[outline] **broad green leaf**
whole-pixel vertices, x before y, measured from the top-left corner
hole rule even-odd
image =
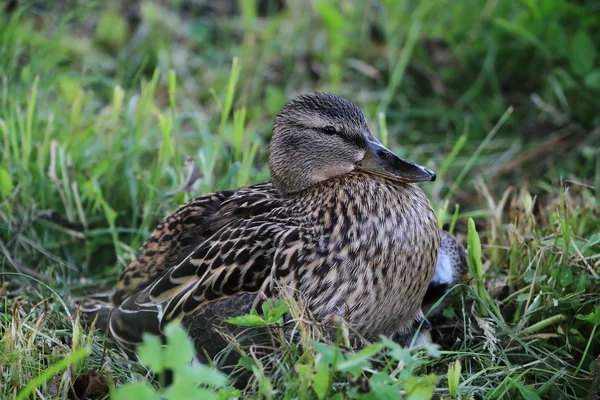
[[[441,352],[440,347],[436,344],[432,343],[434,344],[426,344],[419,346],[424,348],[427,352],[427,354],[431,357],[437,358],[441,356]]]
[[[325,345],[325,344],[317,342],[313,342],[314,347],[320,354],[324,362],[329,364],[333,364],[334,360],[338,363],[344,362],[345,357],[337,347]]]
[[[221,400],[239,399],[241,396],[240,390],[230,387],[225,387],[227,388],[222,388],[218,393],[218,399]]]
[[[413,377],[407,380],[405,384],[406,394],[406,400],[427,400],[432,398],[434,391],[435,383],[437,380],[435,375],[428,375],[423,377]]]
[[[308,376],[311,374],[312,370],[312,366],[307,364],[303,364],[299,362],[298,363],[294,365],[294,369],[295,369],[299,376]]]
[[[428,400],[433,397],[434,389],[433,385],[427,384],[420,384],[417,386],[406,395],[405,400]]]
[[[593,41],[585,31],[578,31],[571,40],[569,51],[569,59],[572,70],[578,75],[583,76],[592,70],[596,56],[596,50]]]
[[[596,305],[598,306],[595,306],[595,311],[585,315],[581,314],[577,314],[576,317],[577,319],[586,321],[592,324],[596,325],[600,325],[600,306]]]
[[[179,322],[173,321],[166,326],[165,333],[167,340],[168,351],[164,352],[164,357],[165,367],[175,369],[183,368],[189,365],[195,355],[194,345],[186,332]]]
[[[312,378],[313,389],[317,395],[318,399],[324,399],[327,394],[328,389],[329,385],[329,367],[327,363],[323,360],[317,363],[315,367],[315,373]]]
[[[566,287],[570,285],[573,281],[573,274],[571,268],[568,266],[562,266],[560,270],[558,277],[559,284],[563,287]]]
[[[191,381],[189,384],[175,384],[170,386],[165,392],[165,397],[169,400],[178,400],[183,399],[188,400],[217,400],[218,398],[215,392],[211,390],[204,388],[195,387]]]
[[[265,317],[265,321],[269,324],[280,322],[283,315],[289,311],[289,308],[283,301],[279,300],[274,303],[269,301],[262,304],[263,313]]]
[[[369,387],[374,399],[381,400],[393,400],[401,398],[400,395],[400,391],[398,387],[392,386],[393,380],[386,374],[379,372],[372,376],[369,380]]]
[[[390,385],[394,383],[394,381],[390,376],[386,374],[381,372],[376,372],[369,380],[370,383],[381,383],[385,384]]]
[[[366,398],[370,400],[370,399],[377,400],[392,400],[401,399],[400,392],[399,388],[392,386],[378,383],[374,383],[369,385],[370,391],[371,391]]]
[[[536,275],[536,270],[534,269],[531,269],[527,270],[524,276],[524,281],[529,284],[533,282],[534,283],[539,283],[545,281],[547,277],[546,275]]]
[[[162,356],[163,356],[163,352],[161,339],[156,336],[148,334],[143,334],[143,343],[137,346],[136,352],[141,363],[150,368],[153,372],[158,373],[162,372],[165,367]]]
[[[396,360],[405,364],[410,371],[414,364],[414,360],[409,350],[405,349],[397,343],[390,339],[386,337],[382,337],[381,341],[386,347],[390,349],[390,355]]]
[[[379,343],[374,343],[364,348],[355,354],[348,356],[345,361],[340,362],[337,366],[337,371],[343,372],[348,371],[356,377],[362,372],[363,368],[370,366],[370,359],[376,354],[383,348],[383,344]]]
[[[590,89],[595,90],[599,90],[600,92],[600,69],[594,69],[594,70],[587,74],[584,78],[584,82],[586,86]]]
[[[112,396],[111,395],[112,400],[147,400],[158,399],[160,398],[158,394],[152,386],[147,382],[137,382],[135,383],[130,383],[122,386],[117,389]]]
[[[214,387],[222,387],[227,385],[228,379],[226,375],[215,369],[205,365],[187,365],[189,366],[179,369],[175,375],[175,383],[184,382],[194,382],[194,384],[205,384]]]

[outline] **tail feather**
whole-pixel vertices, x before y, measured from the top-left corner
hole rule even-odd
[[[79,310],[85,323],[90,324],[93,320],[97,318],[95,327],[105,333],[107,332],[110,315],[114,307],[113,306],[110,299],[112,293],[98,293],[100,294],[95,294],[84,299],[79,303]]]
[[[156,335],[162,338],[162,333],[159,328],[159,309],[155,306],[141,306],[136,309],[127,309],[123,307],[116,308],[110,316],[109,327],[110,336],[118,343],[119,347],[131,355],[135,352],[135,348],[142,342],[144,333]]]
[[[430,317],[440,311],[444,307],[439,306],[432,310],[433,305],[439,300],[453,287],[462,281],[466,274],[468,269],[467,262],[467,256],[465,248],[452,236],[448,232],[441,230],[441,245],[439,251],[435,275],[429,286],[423,302],[422,310]]]
[[[142,340],[143,333],[150,333],[161,336],[158,324],[158,314],[159,310],[156,305],[139,304],[135,302],[136,298],[130,298],[116,308],[111,301],[112,293],[99,293],[88,297],[82,300],[79,304],[79,309],[82,316],[82,320],[89,326],[93,320],[97,318],[95,327],[112,338],[117,342],[119,348],[124,351],[129,356],[133,356],[136,347]]]

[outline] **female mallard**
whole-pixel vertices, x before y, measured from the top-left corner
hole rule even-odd
[[[435,213],[425,195],[414,183],[436,179],[432,171],[394,155],[373,136],[361,111],[352,102],[330,94],[304,94],[287,104],[276,118],[269,159],[272,183],[202,196],[187,203],[165,219],[142,247],[136,259],[126,269],[112,298],[112,305],[95,308],[108,318],[109,331],[123,349],[133,350],[144,332],[160,333],[166,322],[180,318],[194,339],[198,350],[213,354],[221,339],[214,331],[225,318],[246,313],[264,297],[276,296],[281,287],[290,288],[317,318],[343,317],[363,336],[370,339],[408,329],[422,317],[421,306],[429,284],[434,276],[440,243],[440,232]]]

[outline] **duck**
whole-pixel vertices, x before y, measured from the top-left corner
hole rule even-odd
[[[442,271],[437,271],[440,249],[445,237],[429,200],[417,183],[436,180],[432,170],[399,157],[387,148],[373,135],[361,110],[349,100],[328,93],[306,93],[293,98],[276,116],[269,151],[270,182],[239,189],[222,191],[198,197],[181,206],[159,224],[139,250],[135,259],[126,267],[109,299],[91,298],[80,308],[85,314],[96,316],[121,349],[132,355],[145,333],[161,335],[169,321],[179,320],[193,339],[198,353],[213,356],[227,344],[219,331],[227,326],[224,320],[258,309],[264,300],[290,294],[304,305],[315,318],[325,321],[342,317],[361,337],[371,340],[413,330],[416,321],[424,321],[423,305],[432,283],[446,285]]]

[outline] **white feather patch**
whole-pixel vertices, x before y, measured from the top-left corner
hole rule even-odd
[[[451,258],[447,254],[440,252],[438,258],[435,274],[433,278],[432,283],[436,285],[451,284],[454,280],[454,270]]]

